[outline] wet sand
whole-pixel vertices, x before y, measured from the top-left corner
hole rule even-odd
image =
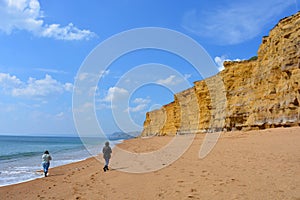
[[[95,158],[90,158],[86,160],[50,169],[50,173],[48,177],[9,186],[0,187],[0,199],[85,199],[90,200],[111,199],[203,199],[285,199],[300,200],[300,127],[280,128],[257,131],[222,133],[214,149],[203,159],[199,159],[199,150],[205,135],[201,134],[197,135],[189,149],[176,161],[159,170],[146,173],[128,173],[120,171],[133,163],[128,159],[119,160],[117,148],[113,150],[112,167],[108,172],[104,173],[102,169],[103,164]],[[126,141],[117,147],[133,152],[151,152],[159,149],[170,141],[173,137],[153,137],[145,139],[139,138]]]

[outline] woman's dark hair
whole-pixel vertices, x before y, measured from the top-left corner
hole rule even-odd
[[[45,154],[49,154],[48,150],[47,150],[43,153]]]

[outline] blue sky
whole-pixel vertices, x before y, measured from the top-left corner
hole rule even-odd
[[[294,14],[299,10],[299,0],[266,0],[262,1],[218,0],[209,1],[197,0],[176,1],[172,0],[112,0],[108,1],[96,0],[50,0],[0,0],[0,134],[25,135],[76,135],[72,111],[72,92],[77,73],[84,60],[97,45],[112,36],[121,32],[135,28],[150,27],[160,27],[175,30],[187,35],[199,43],[208,53],[221,69],[223,60],[247,59],[255,55],[261,42],[261,38],[268,33],[281,18]],[[153,74],[154,83],[142,86],[129,96],[127,111],[135,124],[141,127],[145,118],[145,112],[173,101],[173,93],[185,88],[182,84],[182,76],[191,86],[194,81],[202,79],[188,62],[172,54],[154,49],[148,49],[141,51],[132,52],[121,57],[117,60],[104,72],[96,91],[96,111],[99,123],[106,134],[123,129],[116,124],[111,110],[112,106],[117,106],[124,96],[128,95],[128,91],[120,85],[116,85],[123,75],[138,66],[149,63],[159,63],[170,67],[182,75],[181,80],[176,73],[158,77]],[[177,89],[172,90],[161,85],[177,86]],[[110,105],[114,98],[114,105]],[[132,131],[137,129],[133,126]]]

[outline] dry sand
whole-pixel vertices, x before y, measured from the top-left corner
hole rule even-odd
[[[102,169],[103,165],[96,158],[91,158],[84,161],[50,169],[50,176],[19,184],[0,187],[0,199],[85,199],[90,200],[108,199],[112,200],[125,199],[224,199],[289,199],[300,200],[300,127],[293,128],[280,128],[261,131],[237,132],[223,133],[215,147],[208,156],[203,159],[198,158],[199,149],[204,139],[204,134],[197,135],[187,152],[173,163],[160,170],[152,172],[139,174],[127,173],[114,169],[104,173]],[[146,139],[135,139],[129,140],[119,145],[120,148],[135,152],[148,152],[159,148],[170,141],[171,137],[155,137]],[[112,164],[118,162],[113,158],[119,153],[114,149]],[[126,166],[129,159],[122,164]]]

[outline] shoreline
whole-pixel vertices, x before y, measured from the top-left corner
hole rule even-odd
[[[13,183],[2,185],[0,185],[0,189],[2,187],[12,186],[18,184],[20,184],[36,180],[37,179],[44,178],[43,169],[42,170],[42,166],[41,164],[41,169],[33,171],[32,170],[32,174],[36,174],[40,175],[40,177],[36,177],[25,180],[17,181]],[[90,157],[89,157],[78,160],[68,163],[59,165],[56,165],[53,167],[52,168],[50,164],[50,170],[58,167],[61,167],[71,164],[84,161],[88,159],[94,157],[92,156]]]
[[[3,171],[0,170],[0,179],[2,173],[2,178],[0,188],[2,187],[9,186],[17,184],[24,183],[44,177],[42,171],[43,171],[40,157],[42,155],[36,155],[32,157],[26,158],[26,160],[31,160],[31,163],[27,161],[20,164],[18,159],[12,162],[18,162],[19,164],[15,165],[9,164],[13,161],[8,160],[3,163],[6,167],[3,168]],[[51,153],[52,156],[54,156],[54,160],[51,161],[50,168],[54,168],[63,166],[74,163],[83,161],[92,157],[102,155],[101,151],[102,145],[98,145],[94,147],[87,149],[83,143],[83,146],[73,151],[68,153],[69,149],[62,152],[56,153]],[[117,144],[123,143],[124,139],[116,140],[111,141],[111,145],[113,149]],[[95,149],[99,149],[96,153]],[[79,137],[72,137],[75,138],[81,138]],[[11,168],[15,168],[12,171]],[[37,137],[42,137],[41,135]],[[57,136],[53,138],[58,138]],[[32,162],[35,164],[31,164]]]
[[[300,145],[300,126],[291,128],[284,128],[268,129],[260,131],[234,132],[228,132],[222,133],[218,142],[210,154],[203,159],[198,159],[198,152],[205,134],[198,134],[189,148],[180,158],[173,163],[157,171],[140,174],[125,173],[113,168],[104,174],[102,164],[94,157],[88,158],[82,161],[51,168],[49,177],[37,179],[21,183],[0,187],[0,196],[8,199],[108,199],[234,199],[300,199]],[[148,152],[167,144],[171,137],[155,137],[144,139],[138,138],[127,140],[116,146],[134,152]],[[114,158],[117,150],[113,150],[112,164],[117,162]]]

